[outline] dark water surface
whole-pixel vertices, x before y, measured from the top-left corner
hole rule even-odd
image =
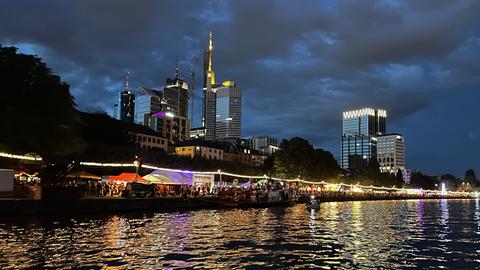
[[[37,268],[128,269],[171,269],[182,268],[225,269],[361,269],[370,268],[390,269],[409,268],[436,269],[480,269],[480,206],[478,200],[412,200],[405,201],[348,202],[323,203],[320,210],[309,210],[303,205],[284,208],[233,210],[207,210],[161,213],[123,214],[97,216],[0,218],[0,269]]]

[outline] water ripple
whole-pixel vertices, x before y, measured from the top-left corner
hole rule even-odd
[[[52,217],[32,218],[9,218],[0,220],[0,269],[50,268],[55,269],[292,269],[360,269],[371,268],[394,269],[422,268],[427,269],[473,269],[478,267],[480,260],[478,245],[480,241],[480,206],[477,200],[420,200],[416,201],[391,201],[324,203],[319,210],[307,209],[303,204],[287,208],[213,210],[97,216],[80,216],[65,218]]]

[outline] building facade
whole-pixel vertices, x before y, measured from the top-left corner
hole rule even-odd
[[[153,148],[165,150],[163,151],[167,152],[168,150],[168,139],[166,138],[161,137],[157,135],[140,133],[130,132],[129,131],[130,138],[131,136],[131,141],[138,145],[141,149],[155,149]]]
[[[126,90],[119,93],[118,110],[118,119],[129,123],[134,123],[135,103],[135,94],[127,90]]]
[[[126,125],[126,130],[130,138],[130,141],[136,144],[138,148],[147,150],[152,149],[160,149],[166,152],[168,151],[169,142],[168,138],[165,138],[161,136],[155,131],[145,126],[136,124],[132,124],[127,126]]]
[[[205,129],[202,127],[198,127],[200,128],[191,128],[190,131],[190,138],[191,140],[200,139],[204,139],[205,137]]]
[[[175,152],[177,155],[184,156],[189,156],[192,158],[197,157],[201,157],[205,159],[218,160],[223,160],[224,158],[224,153],[222,149],[220,149],[213,147],[203,146],[197,145],[193,145],[189,146],[188,145],[184,146],[176,146],[175,148]]]
[[[376,158],[377,152],[377,136],[386,135],[386,119],[387,115],[385,110],[368,108],[362,109],[343,112],[343,121],[342,136],[340,150],[340,166],[344,169],[353,170],[366,168],[370,160]]]
[[[188,106],[188,99],[185,105],[181,105],[180,99],[182,94],[173,87],[165,88],[163,92],[157,90],[141,87],[139,91],[143,94],[137,97],[135,116],[135,123],[144,125],[156,131],[161,136],[169,139],[172,143],[189,139],[190,133],[190,124],[188,118],[181,113],[180,108],[183,106]],[[188,113],[188,107],[184,107],[187,111],[186,116]]]
[[[256,137],[248,138],[248,146],[252,149],[258,151],[263,155],[269,156],[273,155],[276,151],[280,150],[277,139],[272,137],[266,136],[258,136],[260,137]]]
[[[216,112],[215,135],[215,140],[228,140],[232,141],[236,139],[240,139],[241,135],[241,90],[236,86],[235,82],[229,81],[225,81],[216,91]]]
[[[212,33],[210,33],[209,38],[209,44],[208,48],[204,54],[203,84],[203,99],[202,122],[202,126],[205,130],[205,140],[215,140],[216,110],[216,90],[217,86],[215,83],[215,74],[213,70],[212,64],[212,60],[213,42]]]
[[[381,172],[397,174],[398,170],[405,171],[405,146],[404,137],[398,134],[388,134],[390,135],[378,136],[377,139],[377,158]]]
[[[189,108],[188,104],[189,100],[189,85],[183,80],[178,77],[178,70],[177,70],[175,78],[171,78],[167,79],[164,89],[164,93],[163,97],[167,104],[169,108],[167,109],[173,112],[178,116],[188,118],[188,112]]]

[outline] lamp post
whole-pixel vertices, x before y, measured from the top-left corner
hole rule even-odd
[[[139,166],[140,164],[138,160],[138,156],[135,156],[134,167],[135,165],[136,171],[134,177],[134,181],[136,184],[137,180],[137,176],[139,171]]]
[[[223,182],[222,184],[222,174],[220,168],[219,170],[217,170],[218,175],[219,173],[219,186],[222,186]]]

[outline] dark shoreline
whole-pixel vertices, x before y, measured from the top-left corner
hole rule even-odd
[[[105,213],[139,212],[158,211],[187,210],[212,209],[253,208],[276,207],[283,207],[292,205],[296,203],[305,203],[309,200],[309,196],[304,196],[295,202],[278,201],[280,202],[255,203],[245,202],[238,204],[224,204],[216,198],[158,198],[136,199],[111,198],[93,199],[51,200],[11,199],[0,199],[0,216],[27,216],[60,215],[92,214]],[[365,201],[406,200],[433,199],[474,199],[470,197],[422,196],[395,197],[391,196],[365,197],[347,197],[335,196],[325,197],[317,196],[317,200],[321,202]]]

